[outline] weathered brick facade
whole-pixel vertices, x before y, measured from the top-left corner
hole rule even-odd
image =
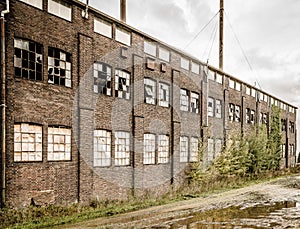
[[[43,0],[41,9],[17,0],[10,0],[10,12],[6,16],[5,38],[6,56],[6,141],[5,180],[1,180],[1,185],[6,184],[4,201],[9,205],[18,207],[30,204],[31,198],[39,204],[68,204],[76,202],[88,203],[91,199],[124,199],[131,195],[139,196],[145,194],[160,195],[179,185],[183,180],[184,170],[190,162],[181,162],[180,145],[180,136],[197,139],[205,136],[204,140],[213,139],[213,150],[204,156],[207,162],[216,157],[216,142],[223,144],[232,136],[250,133],[259,122],[261,112],[270,117],[272,98],[282,109],[282,119],[288,122],[283,134],[283,143],[287,146],[293,145],[294,151],[290,154],[290,148],[286,147],[282,163],[283,168],[295,165],[296,133],[296,108],[219,70],[205,64],[129,26],[94,9],[89,9],[88,19],[81,16],[85,6],[80,1],[64,0],[71,11],[71,20],[66,20],[48,12],[48,1]],[[15,160],[15,135],[14,124],[24,123],[42,126],[42,159],[38,161]],[[16,39],[24,39],[42,45],[42,80],[33,80],[16,76]],[[49,47],[69,53],[71,57],[71,87],[49,82]],[[53,126],[68,128],[72,130],[71,147],[71,158],[66,160],[48,160],[49,143],[49,127]],[[94,157],[94,130],[104,130],[111,134],[110,166],[95,166]],[[111,67],[111,96],[94,92],[94,71],[93,66],[94,62],[104,63]],[[116,145],[117,139],[114,133],[120,131],[130,134],[130,157],[128,165],[117,166],[116,155],[120,147]],[[116,82],[115,72],[119,69],[123,70],[130,75],[129,99],[117,98],[120,82]],[[144,164],[144,134],[155,134],[155,163]],[[144,78],[152,79],[156,84],[154,104],[145,103]],[[159,135],[168,136],[168,157],[165,162],[159,163],[158,148],[158,139]],[[112,38],[102,35],[94,31],[94,18],[102,19],[111,26]],[[117,27],[126,30],[130,35],[130,46],[116,40]],[[228,108],[231,103],[240,106],[240,121],[230,121]],[[188,90],[188,111],[181,110],[181,89]],[[144,41],[151,42],[155,45],[155,55],[150,55],[144,52]],[[255,111],[254,124],[247,123],[246,108]],[[162,47],[168,51],[169,61],[158,57]],[[169,98],[167,108],[158,104],[161,95]],[[160,82],[168,86],[169,95],[161,94]],[[208,102],[211,98],[214,102],[213,115],[209,115]],[[182,68],[182,57],[189,61],[188,69]],[[246,87],[255,90],[255,96],[248,95]],[[198,101],[192,103],[191,94],[199,95]],[[230,85],[230,80],[242,87],[233,89]],[[193,63],[200,67],[200,71],[192,70]],[[220,110],[216,111],[217,100],[221,102]],[[192,106],[199,106],[199,110],[191,112]],[[260,94],[267,96],[266,103],[261,99]],[[289,122],[293,122],[294,130],[289,129]],[[64,65],[63,61],[59,64],[61,73]],[[122,91],[127,86],[122,82]],[[208,70],[213,74],[209,79]],[[192,147],[189,141],[189,152]]]

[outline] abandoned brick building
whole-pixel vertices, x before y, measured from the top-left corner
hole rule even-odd
[[[1,152],[1,202],[14,206],[29,205],[31,198],[41,204],[65,204],[77,202],[86,202],[92,199],[121,199],[133,194],[138,196],[144,193],[162,194],[179,185],[182,180],[186,166],[197,160],[197,148],[200,137],[207,136],[203,139],[207,144],[207,152],[204,156],[205,163],[211,163],[221,150],[225,142],[236,134],[247,134],[260,124],[269,124],[271,105],[281,107],[283,126],[282,167],[290,167],[295,165],[296,155],[296,107],[281,100],[193,57],[91,7],[87,9],[85,4],[76,0],[1,0],[1,15]]]

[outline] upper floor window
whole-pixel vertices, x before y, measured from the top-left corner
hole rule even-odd
[[[229,79],[229,87],[234,89],[235,87],[235,81],[231,79]]]
[[[150,104],[155,104],[156,102],[156,81],[153,80],[148,78],[145,78],[144,81],[144,102]]]
[[[180,110],[184,111],[188,111],[189,107],[189,95],[187,90],[185,89],[180,89]]]
[[[158,54],[158,56],[160,59],[165,61],[168,62],[170,61],[170,52],[166,49],[162,47],[159,47]]]
[[[194,92],[191,92],[191,102],[190,106],[191,112],[195,113],[199,113],[199,94]]]
[[[112,24],[103,20],[96,18],[94,18],[94,31],[109,38],[112,38]]]
[[[116,30],[115,39],[121,43],[126,45],[129,46],[131,45],[131,33],[122,29],[117,27]]]
[[[246,94],[249,95],[251,94],[251,88],[247,86],[246,87]]]
[[[235,105],[231,103],[229,105],[229,114],[228,118],[229,116],[229,121],[233,122],[234,120],[234,113]]]
[[[241,120],[241,107],[239,105],[235,105],[235,120],[236,122],[240,122]]]
[[[241,83],[237,82],[235,82],[235,88],[237,91],[241,91]]]
[[[109,65],[102,63],[94,63],[94,91],[95,93],[99,93],[111,96],[111,79],[112,69]]]
[[[181,68],[188,70],[189,70],[189,60],[185,58],[181,57]]]
[[[14,127],[14,160],[15,162],[22,161],[42,161],[42,126],[31,124],[23,123],[21,124],[15,124]]]
[[[43,9],[43,0],[19,0],[26,3],[32,6],[36,7],[40,9]]]
[[[143,163],[146,164],[155,164],[155,135],[153,134],[144,134],[144,148]]]
[[[208,97],[208,116],[213,117],[214,113],[214,99],[210,97]]]
[[[216,99],[215,114],[216,118],[222,118],[222,105],[221,100]]]
[[[116,132],[115,133],[115,165],[117,166],[121,166],[130,165],[130,135],[128,132],[118,131]]]
[[[287,120],[285,119],[281,119],[282,129],[282,131],[286,131],[287,128],[286,123],[287,125]],[[262,114],[262,113],[261,112],[261,114]]]
[[[191,137],[190,144],[190,154],[189,161],[192,162],[196,162],[198,159],[198,138],[194,137]]]
[[[14,62],[15,76],[17,77],[21,77],[27,79],[37,80],[40,81],[44,78],[42,76],[43,68],[43,64],[42,45],[41,45],[37,43],[21,39],[14,38]]]
[[[192,62],[191,67],[192,72],[198,74],[200,73],[200,65],[196,63]]]
[[[156,56],[156,46],[154,42],[152,42],[144,41],[144,52],[153,56]]]
[[[180,162],[188,162],[188,137],[184,136],[181,136],[180,139]]]
[[[115,72],[115,96],[119,98],[128,99],[130,98],[130,74],[127,72],[120,70],[116,69]]]
[[[53,14],[66,20],[71,21],[72,17],[72,10],[71,5],[65,2],[66,1],[56,0],[48,0],[48,12]]]
[[[268,95],[264,94],[263,99],[264,102],[268,102]]]
[[[169,161],[169,136],[165,135],[158,135],[158,163],[168,163]]]
[[[159,105],[165,107],[169,107],[169,85],[161,82],[159,84]]]
[[[250,124],[254,124],[255,122],[255,111],[248,108],[246,108],[246,123]]]
[[[251,95],[252,97],[256,97],[256,90],[253,88],[251,88]]]
[[[48,150],[47,159],[50,161],[71,160],[71,129],[62,127],[49,127],[48,130]]]
[[[215,78],[215,72],[209,69],[207,71],[207,76],[209,80],[213,80],[214,82]]]
[[[222,84],[223,84],[223,75],[222,75],[218,73],[216,75],[216,82]]]
[[[66,86],[66,87],[70,87],[72,86],[71,71],[71,56],[70,54],[65,52],[58,49],[49,47],[48,50],[48,83]]]
[[[290,120],[289,125],[289,129],[291,133],[294,133],[295,131],[295,126],[294,122],[291,122]]]
[[[94,130],[94,166],[110,166],[111,164],[111,132],[106,130]]]

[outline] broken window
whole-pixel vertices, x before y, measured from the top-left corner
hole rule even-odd
[[[191,112],[195,113],[199,113],[199,94],[194,92],[191,92],[191,101],[190,106]]]
[[[106,95],[111,95],[111,79],[112,69],[109,65],[102,63],[94,63],[94,92],[96,93],[100,93]]]
[[[156,46],[154,42],[144,41],[144,52],[153,56],[156,56]]]
[[[267,125],[268,121],[267,117],[268,117],[266,113],[263,113],[262,123]]]
[[[14,127],[14,161],[16,162],[27,161],[42,161],[42,126],[24,123],[20,123],[22,124],[15,124]]]
[[[94,130],[94,166],[110,166],[111,164],[111,132],[106,130]]]
[[[39,44],[34,42],[16,38],[14,40],[14,62],[15,76],[33,80],[41,81],[43,79],[42,75],[43,69],[43,64],[42,45]]]
[[[112,24],[103,20],[96,18],[94,18],[94,31],[109,38],[112,38]]]
[[[251,124],[255,124],[255,111],[253,110],[251,110],[250,117],[250,122]]]
[[[19,0],[26,3],[30,5],[38,8],[41,9],[43,8],[43,0]]]
[[[144,134],[144,146],[143,163],[146,164],[155,164],[155,135],[153,134]]]
[[[198,160],[198,138],[196,137],[191,137],[190,142],[190,154],[189,161],[192,162],[197,162]]]
[[[115,70],[115,96],[119,98],[128,99],[130,98],[130,74],[127,72],[120,70]]]
[[[214,158],[214,139],[210,138],[208,138],[208,142],[207,153],[207,160],[208,162],[212,162]]]
[[[115,165],[118,166],[123,166],[130,165],[130,135],[128,132],[118,131],[116,132],[115,133]]]
[[[159,105],[165,107],[169,107],[169,85],[161,82],[159,84]]]
[[[49,127],[48,130],[48,151],[47,158],[49,161],[70,160],[71,160],[71,129],[63,127]]]
[[[159,59],[163,60],[167,62],[171,61],[170,60],[170,52],[166,49],[162,47],[159,47],[158,51],[158,55]]]
[[[216,99],[215,114],[216,118],[222,118],[222,104],[221,100]]]
[[[192,72],[198,74],[200,73],[200,65],[196,63],[192,62],[191,67]]]
[[[153,80],[148,78],[145,78],[144,81],[144,102],[150,104],[156,104],[156,81]]]
[[[188,162],[188,137],[184,136],[181,136],[180,139],[180,162]]]
[[[180,89],[180,110],[184,111],[188,111],[189,109],[189,96],[188,92],[189,94],[188,90],[184,89]]]
[[[128,46],[132,45],[131,44],[131,33],[127,31],[117,27],[116,30],[115,38],[116,40],[117,41]]]
[[[71,5],[61,0],[48,0],[48,12],[62,18],[66,20],[71,21],[72,17],[72,10]]]
[[[71,87],[72,86],[71,67],[71,56],[70,54],[65,52],[58,49],[49,47],[48,50],[48,83],[53,84],[62,85],[67,87]]]
[[[233,122],[234,118],[234,111],[235,105],[231,103],[229,105],[229,114],[228,118],[229,116],[229,121]]]
[[[183,57],[181,57],[181,68],[188,70],[189,70],[189,60]]]
[[[208,97],[208,116],[213,117],[214,111],[214,99],[210,97]]]
[[[235,105],[235,120],[236,122],[240,122],[241,120],[241,107],[239,105]]]
[[[168,163],[169,161],[169,136],[165,135],[158,135],[158,163]]]
[[[246,123],[250,124],[251,122],[251,109],[247,108],[246,109]]]

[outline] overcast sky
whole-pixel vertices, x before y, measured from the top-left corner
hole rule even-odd
[[[249,1],[243,0],[224,0],[225,9],[224,28],[224,71],[236,77],[253,85],[258,82],[262,89],[300,108],[300,0],[253,0]],[[132,26],[158,39],[183,50],[192,39],[209,21],[219,11],[219,0],[127,0],[127,23]],[[208,54],[211,46],[209,42],[215,26],[218,21],[218,16],[207,27],[185,50],[192,55],[205,62],[209,59],[209,64],[218,67],[218,32],[214,43],[211,54]],[[119,0],[90,0],[90,4],[101,11],[119,19]],[[235,33],[248,59],[252,69],[249,66],[238,43],[235,38]],[[298,130],[300,121],[298,114]]]

